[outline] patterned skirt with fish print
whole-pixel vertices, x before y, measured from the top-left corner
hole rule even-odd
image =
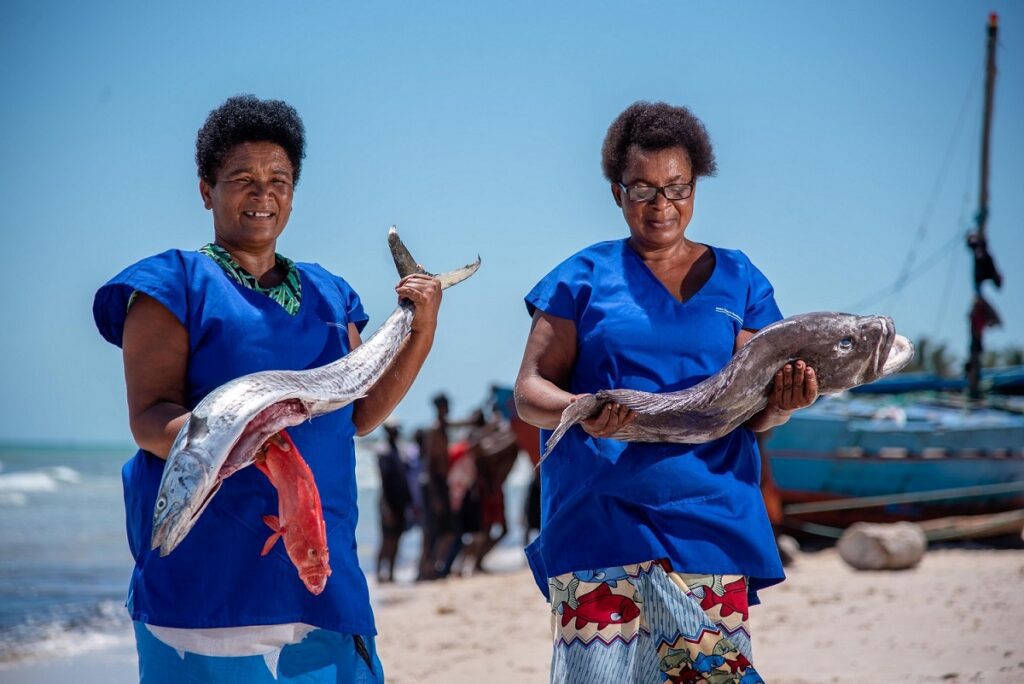
[[[554,646],[551,670],[551,682],[574,684],[689,682],[710,682],[716,684],[754,684],[764,682],[751,664],[751,643],[747,625],[748,611],[746,578],[738,575],[681,574],[674,572],[666,560],[570,573],[549,578]]]

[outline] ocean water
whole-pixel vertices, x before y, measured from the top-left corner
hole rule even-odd
[[[80,448],[0,445],[0,667],[13,662],[67,655],[111,647],[131,641],[130,623],[124,602],[132,564],[125,537],[120,468],[133,452],[132,447]],[[361,568],[371,577],[374,573],[379,534],[378,500],[379,480],[372,442],[357,442],[357,474],[360,516],[357,537]],[[523,564],[521,512],[532,469],[523,455],[506,482],[506,508],[511,533],[488,559],[491,568]],[[403,536],[396,575],[399,581],[412,581],[418,559],[421,535],[416,527]]]

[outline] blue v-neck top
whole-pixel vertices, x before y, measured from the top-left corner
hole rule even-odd
[[[784,575],[759,487],[760,458],[753,432],[742,427],[715,441],[701,445],[632,443],[591,438],[578,425],[569,431],[541,467],[542,532],[526,551],[540,590],[547,596],[547,577],[580,570],[609,567],[667,557],[679,572],[748,575],[753,602],[756,590],[783,580]],[[601,389],[625,388],[650,392],[670,392],[688,388],[716,373],[731,360],[737,335],[743,329],[756,330],[782,318],[770,283],[742,252],[711,247],[716,263],[708,282],[686,302],[679,302],[624,240],[596,243],[569,258],[544,277],[524,298],[531,316],[537,311],[574,322],[577,334],[577,354],[568,389],[574,393],[591,393]],[[542,429],[542,442],[551,434]]]
[[[357,518],[353,410],[351,405],[287,429],[315,477],[323,508],[332,574],[319,597],[306,590],[280,542],[265,557],[259,554],[271,532],[262,516],[278,514],[278,496],[269,479],[254,467],[244,468],[226,479],[183,542],[165,558],[150,548],[154,505],[165,461],[144,450],[137,451],[122,470],[129,547],[135,562],[127,603],[133,620],[165,627],[214,628],[302,622],[341,633],[369,635],[376,634],[366,581],[358,565],[355,532]],[[330,363],[350,352],[347,329],[351,322],[361,331],[367,320],[358,296],[347,282],[316,264],[296,263],[301,286],[301,305],[294,315],[265,293],[252,290],[228,275],[212,258],[200,252],[170,250],[131,265],[100,288],[94,299],[94,318],[103,338],[121,347],[129,299],[137,290],[159,301],[188,331],[187,408],[192,409],[211,391],[236,377],[263,370],[302,370]]]

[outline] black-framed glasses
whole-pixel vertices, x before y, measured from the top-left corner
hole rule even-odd
[[[669,201],[678,201],[688,199],[692,194],[695,182],[691,181],[687,183],[678,183],[665,186],[633,185],[627,186],[621,182],[617,183],[626,194],[630,201],[637,202],[649,202],[654,200],[659,192]]]

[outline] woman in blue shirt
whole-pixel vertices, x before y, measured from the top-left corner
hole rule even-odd
[[[276,253],[276,241],[287,225],[306,147],[303,126],[295,110],[283,102],[244,96],[231,98],[211,113],[198,134],[196,155],[201,199],[213,218],[213,242],[195,251],[171,250],[131,265],[100,289],[94,301],[94,317],[102,335],[123,350],[131,430],[140,449],[123,469],[128,538],[135,565],[127,602],[136,630],[141,682],[376,682],[384,680],[374,644],[375,629],[365,578],[358,566],[355,539],[357,513],[353,437],[375,430],[406,393],[432,346],[441,294],[439,281],[423,274],[402,278],[396,293],[416,305],[411,334],[387,374],[364,397],[349,406],[287,430],[313,473],[321,496],[333,573],[322,594],[314,596],[305,588],[280,543],[264,558],[259,553],[270,532],[261,518],[278,512],[277,494],[267,478],[255,468],[246,468],[227,478],[186,539],[166,558],[149,548],[154,503],[164,463],[176,435],[191,411],[211,390],[236,377],[265,369],[298,370],[329,364],[357,346],[367,319],[358,296],[345,281],[313,263],[296,263]]]
[[[756,603],[756,590],[783,580],[783,573],[759,489],[760,463],[754,433],[785,422],[793,410],[812,404],[818,393],[813,370],[800,361],[778,370],[768,406],[731,434],[705,445],[633,444],[606,439],[634,418],[629,409],[613,403],[566,435],[542,467],[542,533],[526,550],[538,584],[550,601],[555,638],[551,678],[559,682],[762,681],[753,667],[747,619],[749,603]],[[685,237],[693,212],[697,178],[713,175],[716,167],[710,140],[701,122],[685,108],[639,101],[624,111],[610,126],[603,148],[603,170],[629,229],[629,238],[590,245],[553,269],[525,298],[533,322],[516,385],[517,408],[523,418],[541,428],[544,441],[574,396],[612,387],[666,393],[690,387],[718,371],[761,328],[781,318],[770,283],[742,252],[700,244]]]

